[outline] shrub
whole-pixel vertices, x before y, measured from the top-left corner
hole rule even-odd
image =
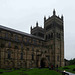
[[[62,69],[69,69],[71,68],[65,67]]]
[[[73,68],[73,71],[75,71],[75,68]]]

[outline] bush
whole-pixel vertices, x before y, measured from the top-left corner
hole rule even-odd
[[[72,70],[75,71],[75,68]]]
[[[65,67],[62,69],[69,69],[71,68]]]

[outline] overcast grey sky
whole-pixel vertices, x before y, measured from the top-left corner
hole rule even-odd
[[[65,58],[69,59],[74,58],[75,58],[75,0],[0,0],[0,25],[2,25],[15,29],[25,32],[30,33],[30,28],[31,24],[33,26],[35,26],[36,21],[40,22],[38,23],[40,24],[38,25],[43,27],[44,24],[42,23],[44,22],[43,19],[45,15],[47,18],[52,15],[53,9],[57,10],[56,11],[56,14],[60,16],[63,14],[64,16],[64,26],[65,42],[64,40],[65,46]]]

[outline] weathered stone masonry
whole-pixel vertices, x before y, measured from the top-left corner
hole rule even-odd
[[[0,25],[0,68],[26,68],[41,67],[39,66],[43,67],[47,67],[52,64],[55,66],[64,66],[64,29],[63,20],[63,16],[61,16],[61,18],[57,16],[56,15],[55,9],[53,12],[53,15],[47,19],[46,18],[45,16],[44,19],[44,28],[38,26],[38,23],[36,23],[36,27],[32,28],[31,26],[31,34],[27,34],[27,33],[16,30]]]

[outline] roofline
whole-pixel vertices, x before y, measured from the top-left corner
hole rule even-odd
[[[2,29],[13,32],[19,34],[27,36],[33,38],[41,40],[45,40],[42,38],[38,37],[31,34],[26,33],[18,30],[14,29],[1,25],[0,24],[0,29]]]

